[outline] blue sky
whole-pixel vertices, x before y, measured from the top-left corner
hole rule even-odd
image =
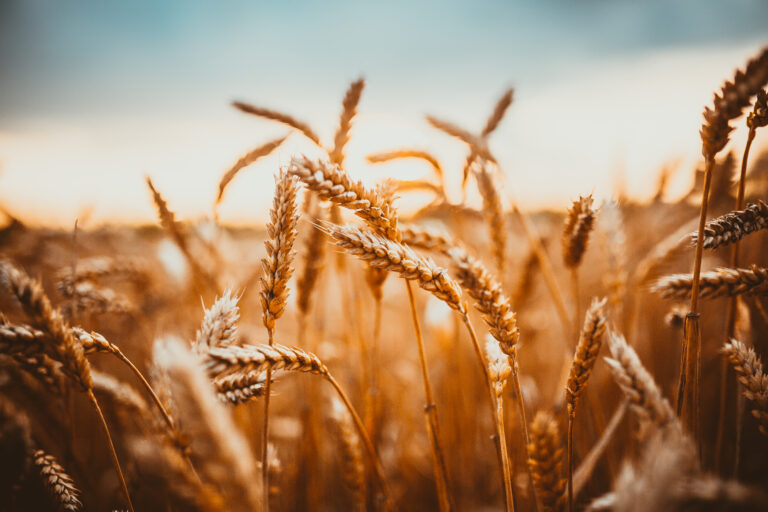
[[[644,179],[666,160],[680,156],[694,162],[700,110],[718,84],[768,41],[768,1],[560,1],[297,2],[85,1],[0,0],[0,202],[28,215],[54,207],[72,217],[89,204],[101,218],[152,218],[141,176],[149,172],[186,215],[206,215],[219,176],[238,155],[267,138],[283,133],[278,126],[241,116],[227,105],[235,98],[289,111],[309,121],[325,139],[332,135],[345,85],[360,74],[368,79],[356,135],[350,147],[350,165],[361,162],[364,153],[397,145],[417,145],[435,151],[456,167],[464,149],[426,128],[422,115],[430,112],[474,128],[479,127],[498,94],[511,84],[517,89],[516,101],[492,143],[509,175],[517,172],[527,178],[509,184],[511,194],[556,206],[581,192],[564,179],[561,188],[544,186],[562,173],[586,173],[598,190],[607,187],[617,166],[624,166],[632,179]],[[253,204],[271,184],[271,171],[302,146],[298,141],[237,185],[228,210],[232,219],[245,220],[261,214]],[[41,191],[24,184],[30,178],[50,185],[52,197],[35,202]],[[620,130],[606,125],[622,112],[637,119]],[[594,131],[594,143],[568,134],[581,129]],[[549,122],[559,125],[550,141],[544,141]],[[358,172],[380,178],[383,170]],[[187,178],[181,191],[175,190],[181,177]],[[393,172],[420,173],[418,167]]]

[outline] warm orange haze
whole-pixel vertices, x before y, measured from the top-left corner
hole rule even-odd
[[[108,510],[211,511],[720,511],[768,510],[768,340],[766,231],[768,227],[768,47],[745,17],[742,27],[724,22],[708,47],[699,30],[670,22],[680,15],[708,28],[718,16],[681,6],[565,6],[554,9],[480,2],[471,9],[454,2],[439,18],[428,8],[276,6],[177,9],[157,6],[72,8],[53,24],[37,2],[2,6],[18,46],[0,53],[0,62],[12,68],[0,131],[0,206],[5,219],[0,228],[0,512]],[[253,46],[264,68],[260,76],[230,74],[248,37],[286,46]],[[158,79],[153,100],[116,83],[132,77],[114,68],[114,61]],[[507,57],[529,72],[492,79],[477,78],[478,69]],[[330,77],[368,60],[373,71],[332,89]],[[494,52],[528,40],[537,58]],[[271,21],[293,21],[296,40],[285,40]],[[470,53],[486,33],[500,32],[486,53]],[[445,74],[452,56],[467,68],[452,80]],[[93,86],[93,81],[125,93],[124,104]],[[593,32],[587,37],[568,23],[589,18]],[[733,14],[765,12],[755,4],[738,2]],[[255,84],[222,93],[218,80]],[[93,48],[91,37],[107,27],[104,49]],[[409,68],[415,79],[407,86],[391,80]],[[321,66],[313,39],[323,51],[338,50]],[[537,59],[563,71],[556,80]],[[39,58],[49,68],[31,66],[23,56]],[[469,33],[457,43],[451,35],[463,26]],[[225,77],[199,73],[210,66]]]

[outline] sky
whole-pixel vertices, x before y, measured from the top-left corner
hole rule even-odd
[[[472,1],[226,1],[0,0],[0,204],[19,218],[70,227],[76,217],[89,216],[93,222],[153,222],[155,215],[143,178],[148,174],[180,216],[194,218],[210,215],[219,178],[242,153],[288,131],[285,127],[240,113],[229,105],[235,99],[285,111],[308,122],[325,142],[332,140],[346,86],[361,75],[367,82],[348,150],[348,172],[370,184],[386,176],[407,179],[425,176],[428,170],[418,163],[369,166],[363,159],[367,153],[399,147],[417,147],[435,153],[448,171],[451,199],[459,200],[458,183],[466,148],[426,124],[424,114],[433,114],[478,132],[494,103],[507,87],[515,87],[515,101],[489,143],[504,172],[506,197],[528,207],[564,208],[581,193],[610,197],[621,174],[630,194],[641,199],[652,193],[660,167],[675,160],[685,172],[700,162],[700,113],[722,81],[768,43],[768,3],[760,0],[703,1],[605,0]],[[314,149],[294,134],[275,154],[242,172],[231,185],[220,211],[223,220],[234,223],[261,223],[268,213],[274,173],[296,153]],[[672,185],[684,190],[691,173],[681,172]],[[734,136],[734,145],[743,139],[743,129]]]

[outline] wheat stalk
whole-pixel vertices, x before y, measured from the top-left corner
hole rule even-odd
[[[509,512],[514,511],[514,498],[512,486],[511,465],[506,440],[506,434],[504,426],[503,397],[503,391],[512,372],[512,362],[510,356],[503,352],[498,341],[494,339],[489,339],[486,344],[486,353],[488,361],[488,374],[493,393],[495,405],[495,424],[501,452],[505,501],[505,510]]]
[[[364,459],[361,445],[352,420],[341,401],[334,398],[331,405],[331,416],[334,422],[337,441],[340,447],[341,457],[342,474],[345,484],[353,496],[356,510],[361,511],[366,511],[366,479]]]
[[[187,262],[191,268],[195,279],[202,279],[207,286],[214,290],[218,290],[219,286],[214,277],[208,272],[201,265],[191,252],[188,241],[188,237],[175,217],[175,213],[170,210],[166,201],[155,187],[148,175],[145,180],[152,195],[162,225],[184,256]]]
[[[311,224],[309,236],[306,238],[303,256],[304,265],[301,273],[297,279],[296,288],[297,305],[301,313],[303,318],[307,316],[310,310],[312,293],[316,286],[321,274],[324,265],[325,249],[325,239],[322,230]],[[321,213],[322,211],[319,206],[314,210],[313,217],[322,221]]]
[[[702,142],[702,153],[705,159],[704,181],[691,286],[691,301],[690,314],[687,318],[683,348],[683,360],[678,388],[678,414],[682,413],[686,403],[688,407],[685,422],[698,440],[699,434],[700,361],[701,337],[699,326],[698,305],[705,225],[709,201],[712,173],[716,154],[724,148],[727,143],[732,128],[729,123],[733,119],[741,115],[744,108],[748,106],[751,99],[768,81],[768,46],[761,51],[759,56],[749,61],[744,72],[737,70],[732,82],[726,81],[719,94],[714,95],[713,108],[706,107],[703,114],[704,122],[700,131]]]
[[[738,191],[735,206],[736,213],[742,211],[756,210],[754,218],[746,219],[742,226],[740,224],[741,216],[737,216],[739,221],[726,222],[726,226],[740,225],[740,232],[746,234],[749,229],[756,228],[755,224],[765,220],[766,204],[761,201],[756,205],[750,205],[744,210],[747,164],[751,147],[756,135],[757,128],[768,125],[768,94],[763,90],[759,90],[752,112],[748,115],[746,123],[749,129],[742,159],[738,185]],[[725,429],[728,383],[727,361],[724,357],[721,362],[719,417],[715,445],[715,467],[719,468]],[[726,313],[726,343],[736,335],[737,297],[730,297]],[[730,251],[728,266],[733,269],[739,267],[740,257],[739,237],[735,239]],[[741,431],[742,416],[740,414],[737,420],[737,431]],[[731,228],[728,232],[735,232]]]

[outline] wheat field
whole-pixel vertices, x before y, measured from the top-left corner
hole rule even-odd
[[[57,230],[31,226],[9,213],[0,236],[0,510],[155,510],[159,511],[436,510],[577,511],[768,510],[768,379],[761,362],[768,353],[768,262],[764,229],[768,228],[768,153],[760,149],[761,128],[768,124],[768,47],[724,80],[703,112],[701,167],[689,170],[691,189],[680,199],[668,200],[669,169],[647,171],[658,184],[654,196],[638,201],[619,191],[613,200],[595,201],[591,182],[574,191],[572,204],[559,210],[523,211],[500,187],[508,172],[494,156],[494,131],[514,109],[514,90],[503,93],[478,132],[431,115],[425,121],[466,150],[465,161],[441,162],[424,147],[382,148],[366,157],[371,166],[394,168],[404,160],[419,161],[430,178],[410,181],[386,180],[371,188],[358,181],[365,170],[346,168],[345,152],[366,85],[360,78],[344,94],[333,140],[324,141],[299,115],[241,102],[232,106],[259,123],[280,123],[307,146],[277,170],[258,162],[281,146],[286,137],[265,142],[224,168],[209,220],[196,223],[180,218],[148,175],[147,198],[157,208],[158,224]],[[230,227],[217,213],[241,172],[274,173],[274,202],[261,205],[267,226]],[[448,200],[445,174],[460,172],[462,190],[478,193],[481,206]],[[398,200],[415,192],[432,198],[411,215],[398,214]],[[729,144],[733,130],[747,132],[746,148]]]

